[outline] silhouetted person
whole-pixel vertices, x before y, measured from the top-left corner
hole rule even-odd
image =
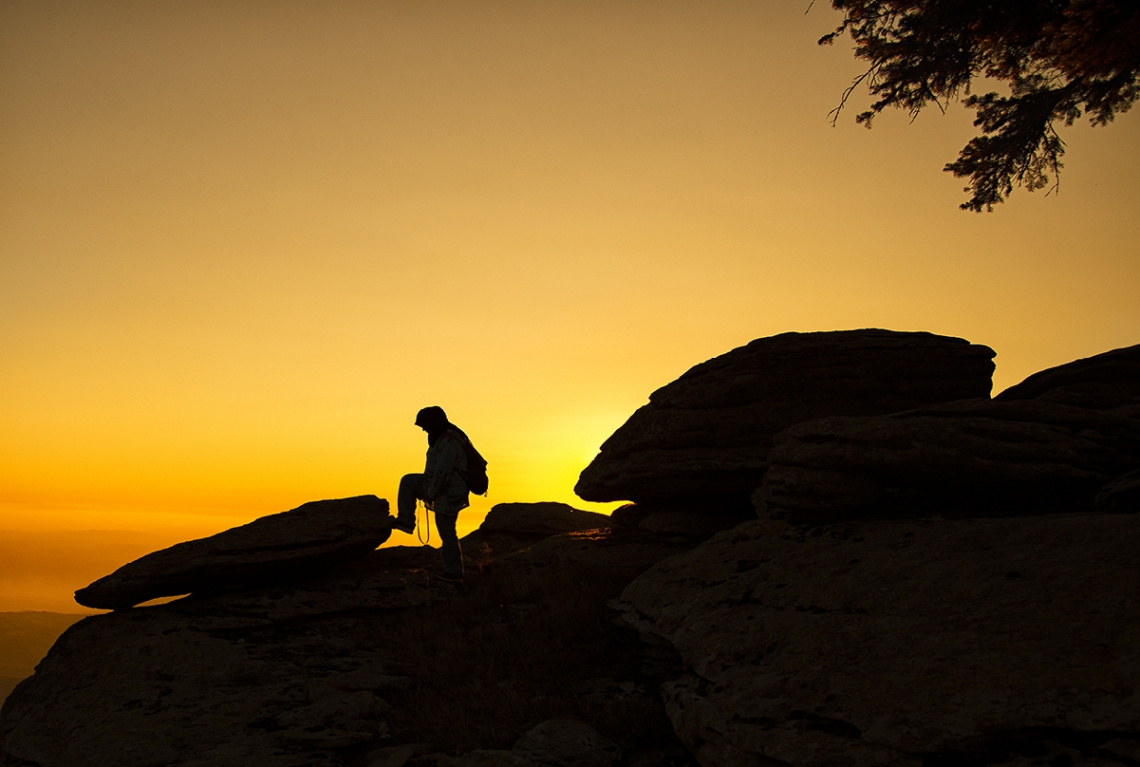
[[[460,429],[449,422],[442,408],[431,405],[419,411],[414,423],[427,433],[428,445],[425,468],[423,474],[406,474],[401,480],[398,493],[397,506],[398,515],[393,527],[409,534],[415,531],[417,500],[422,500],[427,508],[435,513],[437,526],[440,536],[444,580],[461,581],[463,572],[462,557],[456,529],[458,512],[469,505],[466,476],[468,438]]]

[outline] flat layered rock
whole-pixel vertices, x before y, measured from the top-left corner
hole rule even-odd
[[[642,571],[680,549],[655,541],[630,540],[598,529],[550,535],[498,563],[496,576],[483,578],[473,569],[464,589],[440,583],[430,575],[438,569],[439,551],[428,547],[388,547],[301,581],[209,594],[88,617],[64,632],[32,675],[20,684],[0,709],[0,764],[6,766],[131,767],[247,765],[290,767],[511,765],[545,767],[551,764],[609,765],[619,756],[608,741],[574,723],[550,722],[522,737],[538,721],[499,731],[488,747],[518,741],[535,762],[509,751],[437,754],[408,727],[469,726],[470,720],[495,726],[495,714],[478,714],[457,724],[442,712],[454,712],[453,687],[439,683],[471,672],[464,661],[438,654],[438,661],[410,651],[409,646],[438,631],[452,638],[442,645],[458,649],[460,658],[487,657],[488,647],[517,631],[523,648],[589,641],[578,629],[563,635],[565,622],[540,616],[573,615],[587,598],[606,628],[610,619],[602,603]],[[657,692],[631,683],[621,696],[566,692],[580,672],[539,668],[524,652],[502,664],[501,675],[460,694],[507,694],[507,684],[542,685],[594,721],[615,711],[653,712],[653,723],[635,723],[634,733],[659,732],[661,742],[640,746],[641,734],[620,746],[680,753],[681,747],[669,736]],[[482,611],[487,632],[466,632],[456,615]],[[611,677],[624,672],[620,658],[589,671]],[[568,595],[526,584],[535,578],[568,587]],[[647,758],[630,764],[669,764],[672,760]],[[549,676],[565,673],[572,677],[557,682]]]
[[[508,533],[527,536],[544,537],[569,532],[595,529],[611,526],[608,515],[576,509],[567,504],[556,502],[537,502],[533,503],[503,503],[494,505],[481,524],[479,530],[490,533]]]
[[[143,767],[162,765],[272,765],[276,767],[344,766],[339,750],[381,742],[386,735],[387,695],[405,685],[396,651],[391,658],[359,654],[348,658],[356,619],[326,616],[323,623],[301,622],[302,630],[292,631],[269,625],[250,631],[247,610],[250,606],[223,596],[205,598],[189,609],[183,602],[98,615],[82,620],[62,636],[31,678],[22,683],[5,703],[0,728],[8,764]],[[368,607],[364,594],[359,607]]]
[[[884,517],[973,516],[1038,514],[1051,510],[1091,508],[1099,493],[1112,481],[1140,467],[1140,420],[1118,414],[1036,400],[1004,401],[968,400],[883,416],[825,418],[798,424],[777,435],[770,456],[771,466],[753,500],[761,517],[786,517],[799,520],[831,520]],[[1126,511],[1127,492],[1114,496],[1120,511]]]
[[[184,542],[145,556],[77,591],[74,599],[83,606],[104,609],[121,609],[162,597],[211,592],[268,584],[278,581],[294,581],[364,556],[389,538],[391,528],[387,501],[373,496],[361,496],[352,498],[311,502],[292,510],[265,517],[206,538]]]
[[[33,676],[22,682],[5,702],[0,717],[0,764],[148,767],[159,765],[257,765],[279,767],[344,767],[341,750],[385,743],[390,734],[388,697],[400,694],[409,684],[399,645],[388,652],[360,651],[356,643],[375,634],[388,615],[443,599],[444,594],[433,587],[427,568],[439,561],[437,549],[395,547],[382,549],[298,583],[192,597],[167,604],[91,616],[76,623],[58,639]]]
[[[870,329],[813,333],[788,333],[758,340],[698,365],[650,396],[650,402],[635,412],[601,447],[600,453],[581,475],[574,491],[585,500],[682,504],[693,499],[732,498],[745,503],[767,468],[772,436],[793,424],[823,416],[884,414],[949,400],[990,397],[994,350],[962,339],[929,334]]]
[[[1090,513],[973,520],[856,522],[809,530],[767,520],[752,521],[647,570],[613,603],[625,621],[655,643],[668,642],[680,655],[687,669],[662,688],[676,733],[704,767],[775,764],[809,767],[892,765],[1083,765],[1132,764],[1140,747],[1140,658],[1135,651],[1140,635],[1135,586],[1140,580],[1140,516]]]
[[[605,515],[577,509],[561,502],[535,502],[531,503],[502,503],[492,507],[478,529],[460,539],[465,557],[471,563],[483,567],[492,560],[530,547],[535,543],[552,536],[611,527],[610,518]]]
[[[1140,344],[1114,350],[1041,371],[999,394],[995,399],[1001,401],[1025,400],[1029,399],[1102,410],[1112,410],[1140,418]]]
[[[611,767],[621,759],[621,749],[586,723],[571,719],[553,719],[541,723],[523,735],[512,749],[515,754],[537,765],[557,765],[561,767]]]
[[[715,503],[692,505],[680,508],[664,505],[658,508],[647,504],[627,504],[614,510],[611,515],[612,524],[626,528],[634,528],[654,535],[676,540],[687,540],[695,542],[706,539],[717,533],[753,519],[755,515],[753,509],[727,508],[718,507]]]

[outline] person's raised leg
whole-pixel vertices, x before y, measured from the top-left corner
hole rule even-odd
[[[416,510],[417,502],[420,497],[424,474],[418,473],[404,475],[401,479],[397,499],[397,517],[394,527],[406,533],[414,532],[416,524]]]

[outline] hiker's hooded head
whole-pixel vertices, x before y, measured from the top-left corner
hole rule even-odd
[[[444,434],[451,425],[443,409],[438,406],[430,406],[422,409],[417,413],[415,424],[427,432],[429,445],[434,443],[436,439]]]

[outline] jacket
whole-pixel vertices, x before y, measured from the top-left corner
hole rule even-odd
[[[438,514],[457,514],[460,510],[469,506],[468,489],[465,477],[467,469],[467,455],[464,436],[455,431],[449,429],[430,446],[427,452],[423,489],[425,505]]]

